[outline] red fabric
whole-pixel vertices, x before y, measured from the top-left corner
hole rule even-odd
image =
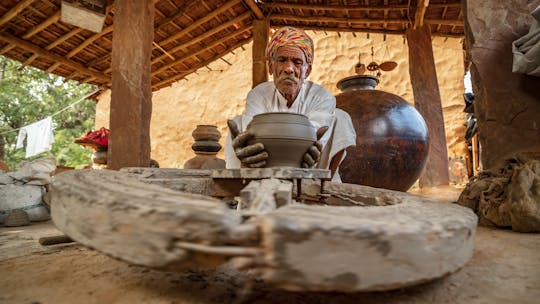
[[[95,145],[102,149],[107,149],[108,145],[109,130],[103,127],[98,130],[91,131],[87,132],[84,136],[75,139],[74,142],[77,143],[84,145]]]

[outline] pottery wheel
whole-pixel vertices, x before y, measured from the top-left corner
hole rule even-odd
[[[164,169],[138,169],[120,172],[105,170],[72,170],[57,175],[52,185],[51,215],[56,226],[75,241],[130,263],[166,270],[182,270],[188,268],[224,265],[242,270],[250,270],[277,287],[293,290],[334,291],[366,291],[394,289],[429,281],[453,272],[465,265],[472,255],[477,218],[469,209],[405,193],[356,185],[326,183],[321,195],[327,198],[326,204],[342,204],[346,206],[309,205],[292,202],[271,212],[248,215],[231,209],[221,200],[211,197],[207,193],[225,193],[233,188],[216,188],[212,183],[211,172],[197,171],[190,174],[182,170]],[[184,182],[184,189],[196,189],[201,195],[177,191]],[[206,183],[205,187],[195,188],[196,183]],[[354,201],[368,206],[355,206]]]

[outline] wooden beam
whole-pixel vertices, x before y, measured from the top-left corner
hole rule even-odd
[[[38,55],[36,54],[34,54],[30,57],[23,63],[17,68],[17,70],[21,70],[25,67],[31,64],[34,60],[38,58]]]
[[[152,94],[150,78],[150,60],[154,30],[154,7],[153,0],[115,0],[115,8],[114,25],[115,29],[112,44],[112,56],[111,61],[112,71],[112,82],[110,112],[110,137],[108,149],[108,168],[116,170],[125,167],[148,167],[150,162],[150,124],[152,108]]]
[[[0,26],[2,26],[8,22],[16,16],[21,12],[35,0],[22,0],[24,1],[19,1],[12,9],[7,12],[1,17],[0,18]]]
[[[111,81],[111,79],[105,75],[93,70],[91,70],[81,64],[53,53],[44,50],[38,46],[5,33],[0,33],[0,40],[1,40],[34,53],[41,57],[44,57],[49,59],[60,63],[69,67],[83,74],[92,76],[99,80],[107,83]]]
[[[37,33],[38,33],[46,28],[50,25],[56,22],[60,19],[61,12],[57,10],[57,12],[45,20],[45,21],[34,27],[32,29],[22,36],[23,39],[28,39]]]
[[[364,29],[354,28],[329,27],[323,26],[315,26],[309,25],[311,26],[302,26],[302,29],[307,30],[319,31],[336,32],[342,32],[365,33],[372,33],[392,35],[404,35],[406,30],[398,30],[394,31],[384,30],[383,29],[379,30]],[[444,37],[457,38],[463,38],[465,34],[460,34],[438,33],[433,33],[434,36]],[[275,28],[277,27],[281,27],[281,25],[270,25]]]
[[[254,87],[261,83],[268,81],[268,68],[266,63],[265,54],[266,46],[268,42],[270,32],[269,19],[264,19],[262,20],[253,20],[253,34],[252,57],[252,87]]]
[[[189,74],[193,72],[202,67],[211,63],[217,59],[227,54],[233,50],[242,46],[250,42],[252,38],[241,41],[223,51],[218,53],[212,58],[203,62],[199,63],[199,67],[193,68],[183,71],[177,75],[173,77],[164,80],[158,83],[154,84],[151,86],[155,89],[163,87],[169,84],[180,80]]]
[[[415,29],[421,26],[423,26],[424,22],[424,18],[426,10],[429,4],[429,0],[417,0],[417,5],[416,9],[415,14],[413,29]]]
[[[47,73],[53,73],[54,70],[60,66],[60,63],[56,62],[53,64],[48,68],[46,70]]]
[[[81,28],[76,28],[65,34],[51,43],[45,47],[45,50],[50,50],[67,40],[73,36],[79,33],[84,30]]]
[[[179,45],[171,49],[166,50],[169,54],[173,54],[178,51],[189,47],[200,42],[201,41],[231,26],[234,24],[241,23],[246,19],[251,17],[251,12],[245,12],[245,13],[209,31],[208,31],[201,35],[198,35],[196,38],[188,40],[186,43]],[[151,60],[152,65],[156,63],[164,60],[170,56],[164,54],[159,56]],[[108,58],[103,56],[103,59],[98,61],[94,63],[94,65],[106,60]],[[110,72],[112,68],[109,68],[104,71],[105,75]],[[238,35],[238,31],[244,31],[244,27],[236,30]],[[176,64],[178,63],[178,60],[175,60]],[[247,26],[250,28],[252,26]]]
[[[171,15],[163,19],[160,24],[158,24],[155,28],[156,31],[161,29],[166,25],[171,22],[178,17],[183,15],[191,8],[196,5],[200,5],[200,0],[198,1],[190,1],[188,4],[181,8],[177,10]]]
[[[462,20],[458,20],[440,19],[424,19],[424,23],[429,24],[436,24],[447,25],[458,26],[462,26],[464,25]]]
[[[229,1],[222,6],[218,8],[218,9],[207,14],[202,18],[192,23],[188,26],[179,32],[165,39],[158,42],[162,47],[169,43],[174,41],[207,22],[214,18],[218,15],[225,12],[232,7],[238,3],[234,1]]]
[[[72,57],[81,51],[96,40],[109,33],[113,31],[113,25],[110,25],[104,29],[99,33],[98,33],[87,39],[82,43],[66,55],[67,59]]]
[[[355,24],[356,23],[369,23],[373,24],[396,23],[407,23],[410,21],[404,18],[396,19],[382,19],[360,18],[347,18],[327,17],[321,16],[311,17],[299,16],[283,14],[274,14],[267,17],[271,20],[279,20],[283,19],[292,21],[307,22],[339,22]]]
[[[222,24],[219,26],[208,31],[201,35],[197,36],[197,37],[175,47],[167,50],[171,54],[173,54],[181,49],[185,49],[190,46],[199,42],[235,24],[239,24],[243,22],[247,18],[251,17],[251,12],[246,12],[240,15],[233,19],[227,22]],[[169,57],[166,55],[162,55],[152,60],[152,64],[162,60]],[[163,46],[162,42],[158,43]]]
[[[2,55],[7,52],[16,47],[15,46],[14,44],[8,44],[8,45],[1,49],[0,51],[0,55]]]
[[[249,26],[242,30],[236,31],[217,40],[209,44],[204,46],[204,48],[196,52],[190,52],[186,55],[176,59],[175,61],[167,64],[152,72],[150,76],[155,76],[164,71],[172,67],[181,63],[185,60],[196,56],[216,46],[225,42],[230,39],[240,35],[252,29],[252,26]]]
[[[309,10],[330,11],[362,11],[385,10],[406,10],[410,7],[407,5],[402,5],[368,6],[364,6],[330,5],[303,4],[283,3],[263,3],[263,8],[268,9],[305,9]]]
[[[406,34],[409,51],[409,71],[413,93],[415,106],[425,119],[429,131],[430,141],[430,147],[425,169],[419,180],[420,187],[429,187],[449,184],[448,159],[444,121],[441,98],[437,80],[437,76],[429,26],[424,25],[415,29],[409,29]]]
[[[253,13],[255,15],[256,19],[260,20],[264,18],[264,16],[261,10],[260,9],[253,0],[243,0],[243,1]]]

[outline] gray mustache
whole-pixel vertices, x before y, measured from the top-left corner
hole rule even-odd
[[[279,78],[280,82],[282,80],[289,80],[293,81],[297,83],[299,82],[299,79],[293,76],[287,75],[283,75],[285,76],[280,76]]]

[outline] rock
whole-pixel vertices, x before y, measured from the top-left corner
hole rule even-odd
[[[6,185],[0,185],[0,223],[3,223],[7,215],[14,210],[23,210],[28,214],[31,221],[42,221],[50,219],[49,212],[42,202],[42,198],[45,191],[44,187],[32,185],[23,185],[10,184]]]
[[[30,224],[30,219],[28,213],[22,210],[14,210],[9,213],[6,217],[4,223],[5,226],[12,227],[21,226],[25,226]]]
[[[56,163],[55,158],[51,157],[41,158],[24,164],[20,170],[13,172],[8,173],[9,176],[15,179],[31,185],[45,185],[50,184],[51,180],[51,174],[55,171],[56,167]]]
[[[139,181],[128,173],[108,170],[74,170],[58,175],[52,185],[52,217],[56,226],[73,240],[127,262],[165,270],[207,267],[211,268],[220,265],[251,271],[265,279],[268,283],[289,290],[334,291],[351,292],[394,289],[429,281],[453,272],[465,265],[472,255],[477,218],[470,210],[457,205],[435,201],[404,193],[396,195],[386,192],[376,206],[316,206],[300,204],[286,205],[272,212],[250,214],[228,209],[227,205],[211,197],[184,193]],[[343,199],[362,199],[365,188],[352,185],[329,184],[332,192],[346,194]],[[378,189],[368,187],[370,195],[378,196]],[[335,200],[341,199],[339,195],[333,194]]]

